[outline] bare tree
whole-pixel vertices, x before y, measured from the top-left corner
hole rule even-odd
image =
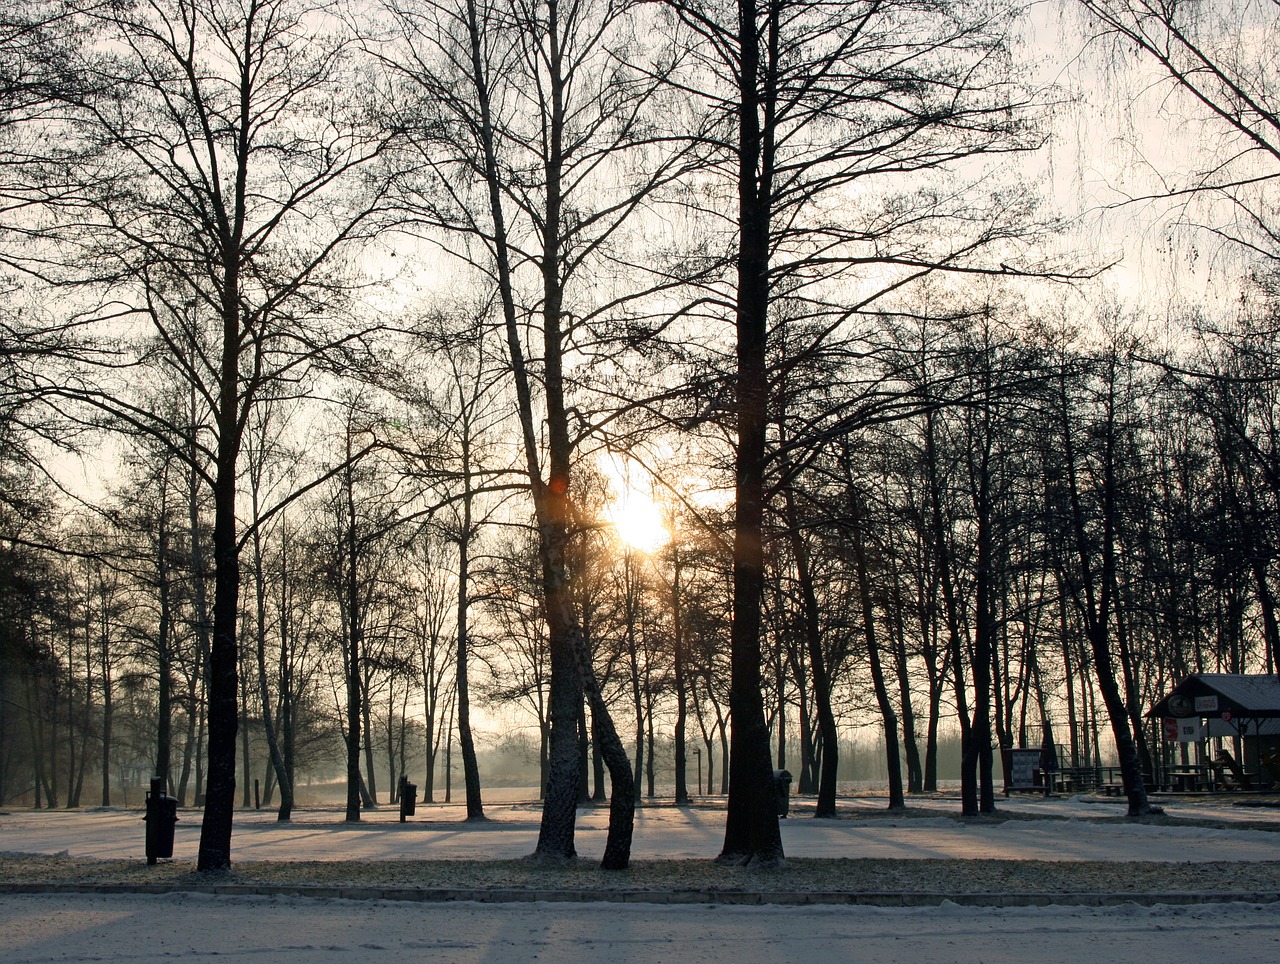
[[[559,861],[574,856],[573,832],[578,793],[579,706],[584,695],[612,780],[611,818],[603,865],[620,869],[628,864],[634,805],[629,765],[598,684],[571,596],[565,559],[574,523],[571,474],[585,402],[566,362],[576,352],[592,352],[608,367],[609,326],[637,293],[625,288],[599,296],[591,272],[619,276],[615,251],[632,216],[683,170],[681,140],[666,138],[655,125],[666,64],[642,35],[642,12],[606,3],[562,4],[557,1],[468,3],[393,8],[403,42],[390,58],[441,108],[444,137],[432,140],[444,199],[432,201],[429,219],[458,233],[460,254],[491,278],[497,293],[529,484],[537,520],[550,644],[551,767],[536,854]],[[533,326],[535,346],[525,343],[525,324]],[[545,450],[539,443],[539,422],[546,425]],[[466,250],[478,242],[483,259]]]
[[[427,438],[417,443],[424,451],[411,453],[407,471],[426,485],[432,520],[429,539],[442,538],[456,545],[453,609],[454,613],[452,697],[456,705],[459,748],[462,756],[468,820],[484,820],[479,769],[471,724],[470,667],[472,651],[470,611],[474,592],[472,569],[480,535],[507,493],[520,488],[519,471],[498,458],[503,447],[495,441],[499,431],[510,428],[510,413],[500,389],[507,377],[505,362],[488,349],[481,310],[478,317],[466,312],[459,318],[440,316],[423,320],[416,333],[432,357],[441,358],[448,375],[442,378],[428,377],[414,391],[414,405],[427,415]]]
[[[952,192],[945,203],[935,188],[913,193],[903,180],[927,177],[964,158],[1029,148],[1037,142],[1019,112],[1028,102],[1007,71],[1008,32],[1016,11],[1011,6],[961,3],[940,7],[874,2],[839,5],[772,0],[690,5],[672,0],[679,17],[701,37],[700,57],[709,80],[701,92],[724,124],[719,146],[729,222],[737,228],[730,258],[736,269],[724,289],[707,298],[734,321],[736,448],[735,594],[733,651],[734,747],[723,861],[778,864],[783,858],[774,805],[760,684],[764,517],[773,463],[769,435],[771,327],[797,321],[811,328],[810,343],[797,349],[801,358],[847,338],[853,320],[916,279],[936,271],[1000,272],[993,258],[974,258],[1027,232],[1032,221],[1024,204],[1015,215],[1005,200],[984,205],[972,191]],[[793,433],[794,445],[803,446],[856,425],[858,398],[852,392],[846,407],[828,407],[823,422]],[[856,187],[874,200],[862,205],[849,200]],[[801,310],[778,311],[783,298],[797,301]],[[804,459],[793,459],[793,472],[804,468]]]
[[[95,40],[73,66],[84,83],[63,92],[64,120],[85,155],[73,211],[53,237],[65,280],[107,295],[90,317],[118,329],[137,321],[151,326],[160,358],[195,388],[209,426],[196,443],[200,462],[189,467],[213,495],[214,596],[209,667],[209,775],[198,865],[204,872],[228,868],[234,796],[238,689],[237,623],[240,539],[235,516],[239,456],[249,412],[264,384],[300,380],[316,359],[353,335],[328,335],[322,317],[347,282],[338,266],[344,250],[367,238],[382,214],[390,174],[379,166],[387,136],[361,127],[355,52],[323,8],[288,0],[268,0],[246,6],[214,0],[155,0],[137,5],[89,7],[82,15]],[[71,386],[76,397],[179,450],[175,427],[133,400],[125,388],[105,377]]]
[[[1267,40],[1280,24],[1280,10],[1272,0],[1231,0],[1216,4],[1179,3],[1168,0],[1080,0],[1091,27],[1100,27],[1099,38],[1117,41],[1115,52],[1136,50],[1165,80],[1173,95],[1171,115],[1203,121],[1214,135],[1200,142],[1225,146],[1220,155],[1183,158],[1198,166],[1194,170],[1160,172],[1165,184],[1152,196],[1192,202],[1191,220],[1240,251],[1273,263],[1280,258],[1280,232],[1267,196],[1280,176],[1280,73]],[[1220,201],[1225,214],[1217,219],[1211,211]],[[1205,200],[1211,210],[1196,209],[1195,200]]]

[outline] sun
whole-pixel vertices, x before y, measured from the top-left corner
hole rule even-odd
[[[603,516],[624,543],[631,548],[646,553],[656,552],[671,540],[661,509],[645,491],[645,482],[651,489],[652,479],[646,471],[632,462],[615,455],[601,459],[601,466],[609,480],[614,499],[604,510]]]
[[[625,493],[605,510],[605,517],[614,527],[620,539],[630,547],[645,553],[653,553],[668,543],[670,537],[663,520],[661,511],[655,503],[641,493],[632,490]]]

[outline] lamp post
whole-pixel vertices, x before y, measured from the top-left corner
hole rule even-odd
[[[695,747],[694,752],[696,757],[697,769],[697,778],[698,794],[703,796],[702,783],[701,752],[700,747]]]

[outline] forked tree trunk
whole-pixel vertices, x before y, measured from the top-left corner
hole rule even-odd
[[[617,770],[621,762],[614,750],[620,748],[611,718],[582,664],[590,665],[569,593],[565,558],[570,520],[570,467],[573,447],[570,441],[563,375],[562,195],[565,159],[566,95],[569,88],[557,0],[548,0],[545,16],[536,21],[545,49],[547,116],[543,119],[545,199],[539,214],[543,229],[538,260],[542,275],[543,380],[549,473],[543,480],[532,395],[515,301],[503,198],[504,181],[498,162],[481,23],[474,0],[466,0],[466,23],[469,34],[471,79],[479,110],[476,125],[492,224],[490,247],[493,252],[526,463],[539,528],[539,549],[548,626],[550,667],[550,746],[542,821],[534,856],[563,861],[575,856],[574,827],[578,797],[577,734],[578,709],[585,686],[592,701],[593,724],[614,783],[604,867],[625,867],[629,857],[634,801],[620,801],[619,790],[633,791],[630,775]]]
[[[836,813],[836,790],[838,766],[838,734],[831,699],[831,687],[820,627],[820,610],[815,589],[808,546],[801,533],[792,489],[787,485],[785,493],[789,529],[801,595],[804,635],[822,744],[821,767],[818,783],[818,796],[814,817],[834,817]]]

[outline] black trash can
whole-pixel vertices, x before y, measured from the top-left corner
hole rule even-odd
[[[164,794],[164,779],[154,778],[150,781],[151,787],[146,796],[145,828],[145,849],[148,865],[154,865],[159,858],[171,859],[173,855],[176,821],[177,799]]]
[[[404,823],[406,816],[413,816],[415,813],[416,801],[416,784],[410,783],[406,781],[401,783],[400,790],[400,820]]]
[[[779,817],[786,818],[789,812],[789,788],[792,781],[792,776],[788,770],[773,770],[773,777],[774,785],[777,801],[777,812]]]

